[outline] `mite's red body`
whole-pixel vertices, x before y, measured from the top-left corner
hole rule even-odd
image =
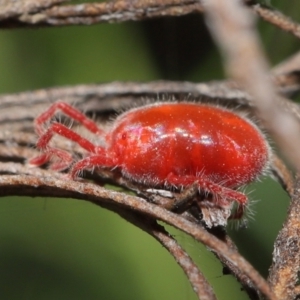
[[[269,149],[264,137],[257,127],[242,117],[228,110],[214,106],[188,103],[158,103],[130,110],[120,115],[114,122],[108,132],[104,132],[92,121],[68,104],[57,102],[36,119],[36,130],[40,137],[37,145],[45,154],[31,160],[31,164],[42,165],[54,155],[59,157],[64,163],[52,165],[56,169],[65,167],[72,163],[72,156],[64,151],[50,147],[49,142],[54,134],[59,134],[77,143],[89,152],[87,156],[73,165],[71,172],[73,179],[82,169],[101,168],[118,168],[124,176],[131,181],[141,183],[150,187],[167,186],[186,187],[196,183],[202,191],[212,193],[218,201],[218,206],[226,205],[234,200],[243,205],[247,202],[246,196],[234,189],[256,179],[266,169],[269,159]],[[65,114],[79,122],[89,130],[103,137],[106,146],[97,146],[66,127],[59,123],[53,123],[48,129],[43,130],[42,125],[53,116],[57,109],[62,110]]]
[[[183,103],[178,104],[166,103],[140,108],[124,114],[115,121],[115,125],[107,137],[107,152],[114,157],[114,165],[119,166],[126,176],[137,181],[142,181],[150,185],[167,183],[167,178],[171,176],[182,177],[204,177],[216,183],[229,187],[236,187],[253,181],[262,172],[268,160],[268,151],[264,138],[257,128],[234,113],[211,106],[206,106],[197,104]]]

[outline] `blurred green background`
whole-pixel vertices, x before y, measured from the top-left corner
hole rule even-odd
[[[152,300],[157,299],[190,300],[197,299],[183,273],[172,258],[158,243],[114,214],[91,204],[76,200],[41,198],[12,197],[0,199],[0,299],[92,299],[127,299]],[[161,19],[144,22],[120,24],[103,24],[91,26],[32,30],[0,30],[0,94],[10,93],[47,87],[122,80],[147,81],[158,79],[171,79],[197,81],[224,79],[220,57],[206,30],[201,16],[187,16],[182,18]],[[274,240],[285,217],[288,200],[278,183],[267,178],[248,188],[252,200],[261,200],[254,204],[255,218],[249,222],[249,228],[241,230],[229,230],[247,259],[266,277],[270,265]],[[222,266],[204,247],[175,230],[169,229],[196,260],[214,288],[219,299],[238,300],[248,299],[232,276],[222,274]],[[273,66],[299,49],[299,40],[263,22],[259,22],[259,30],[270,62]],[[298,21],[299,4],[297,0],[286,2],[277,0],[270,3]]]

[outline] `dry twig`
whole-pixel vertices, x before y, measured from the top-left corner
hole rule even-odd
[[[25,0],[19,1],[5,0],[1,0],[0,3],[0,21],[1,21],[13,18],[18,18],[21,16],[25,15],[34,14],[43,10],[61,3],[68,1],[69,0]]]
[[[212,288],[207,281],[204,276],[197,267],[186,252],[180,247],[175,239],[171,237],[169,233],[160,225],[155,221],[151,220],[150,218],[147,220],[144,215],[139,215],[135,212],[131,211],[122,211],[121,216],[136,226],[142,229],[146,232],[152,236],[162,244],[169,252],[174,257],[177,262],[182,268],[186,274],[191,284],[199,299],[204,300],[215,300],[217,299]]]
[[[294,116],[281,108],[280,99],[276,93],[269,74],[268,65],[260,47],[260,43],[253,27],[253,17],[241,4],[238,0],[230,1],[208,0],[206,9],[211,31],[223,52],[225,63],[225,67],[229,75],[244,87],[253,96],[252,100],[258,115],[265,127],[271,134],[283,152],[294,166],[300,170],[300,141],[298,137],[300,136],[300,127],[298,122]]]
[[[198,225],[189,221],[182,217],[158,206],[147,202],[144,199],[105,189],[99,186],[94,184],[63,180],[51,177],[42,177],[18,175],[4,175],[0,177],[0,196],[9,195],[22,195],[35,196],[33,195],[58,197],[82,199],[92,202],[100,206],[122,214],[123,209],[128,209],[140,212],[155,220],[161,220],[183,231],[205,245],[232,264],[248,276],[252,285],[270,300],[276,299],[266,281],[260,275],[238,252],[234,251],[224,243]]]
[[[300,25],[294,21],[290,18],[286,16],[282,13],[277,10],[272,9],[268,7],[260,5],[261,4],[255,4],[250,6],[253,10],[255,12],[264,20],[274,25],[287,32],[291,32],[295,37],[300,38]]]
[[[70,5],[60,6],[59,4],[69,1],[67,0],[20,0],[16,2],[13,0],[1,0],[5,2],[0,4],[0,27],[6,28],[19,27],[55,26],[88,25],[100,23],[113,22],[135,21],[158,17],[175,16],[181,16],[193,13],[203,13],[204,9],[203,3],[195,0],[166,0],[168,1],[156,0],[151,1],[143,0],[133,1],[124,0],[110,1],[102,3],[85,3],[77,5]],[[259,16],[266,21],[276,26],[282,30],[292,33],[296,37],[300,38],[300,25],[280,12],[252,1],[244,0],[245,4]]]
[[[298,174],[294,192],[286,221],[276,240],[273,255],[273,263],[270,270],[269,281],[278,299],[292,300],[299,296],[299,286],[300,256],[300,242],[299,238],[300,234],[300,221],[299,217],[300,213],[300,179]]]

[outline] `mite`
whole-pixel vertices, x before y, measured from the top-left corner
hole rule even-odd
[[[57,102],[35,119],[35,128],[38,135],[37,148],[43,151],[41,155],[32,159],[30,163],[37,166],[42,165],[55,157],[60,160],[49,167],[53,169],[61,170],[71,166],[69,173],[71,178],[75,179],[84,170],[101,168],[117,170],[130,182],[142,184],[149,187],[177,188],[181,189],[196,184],[200,192],[211,195],[215,205],[219,207],[227,207],[234,201],[239,205],[239,209],[243,212],[248,200],[245,194],[238,192],[237,188],[254,181],[267,169],[270,158],[269,146],[266,139],[257,126],[245,118],[227,109],[215,106],[195,103],[179,102],[161,102],[132,109],[118,116],[111,124],[108,130],[104,131],[94,122],[75,108],[64,102]],[[101,143],[93,143],[59,122],[49,122],[58,110],[77,122],[96,135]],[[74,162],[71,154],[63,150],[51,147],[50,142],[54,135],[59,135],[78,144],[88,152],[84,159]]]

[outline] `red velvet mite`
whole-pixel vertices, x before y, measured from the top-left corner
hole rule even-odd
[[[243,211],[247,201],[247,197],[236,189],[257,179],[267,168],[270,154],[268,145],[264,136],[254,124],[237,114],[226,109],[210,105],[184,102],[176,103],[160,102],[129,110],[116,118],[107,131],[102,130],[95,123],[69,104],[62,102],[57,102],[35,119],[35,125],[36,131],[39,136],[37,147],[44,153],[29,162],[34,165],[41,165],[47,162],[54,156],[59,157],[59,162],[53,163],[50,167],[57,170],[65,169],[71,165],[70,175],[74,180],[80,172],[86,169],[107,168],[118,171],[128,180],[151,187],[179,188],[188,187],[196,182],[201,192],[212,194],[216,206],[227,207],[235,200]],[[45,125],[53,117],[58,109],[93,133],[99,136],[99,141],[104,141],[104,145],[95,144],[62,124],[57,122],[50,123],[49,128],[44,129]],[[73,163],[72,155],[63,150],[51,147],[49,143],[53,135],[60,135],[76,143],[89,152],[83,159]]]

